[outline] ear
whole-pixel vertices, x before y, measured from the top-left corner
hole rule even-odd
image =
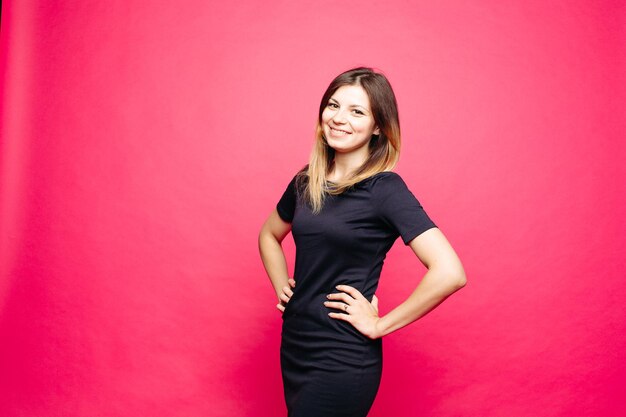
[[[374,135],[380,135],[380,129],[377,127],[376,127],[373,132]]]

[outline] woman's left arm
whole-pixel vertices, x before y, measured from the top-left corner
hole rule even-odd
[[[427,267],[428,271],[411,295],[402,303],[382,317],[378,316],[377,300],[371,303],[357,290],[351,286],[341,285],[336,288],[341,292],[330,294],[328,298],[327,307],[345,310],[341,313],[332,312],[328,315],[334,318],[344,320],[349,322],[362,333],[372,339],[379,338],[403,327],[422,317],[435,308],[449,296],[463,287],[466,283],[466,276],[461,262],[456,253],[440,229],[435,227],[427,230],[412,240],[409,245],[421,262]]]

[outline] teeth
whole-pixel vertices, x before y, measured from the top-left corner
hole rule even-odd
[[[349,133],[341,130],[338,130],[331,127],[330,129],[333,131],[337,132],[341,134],[347,134]]]

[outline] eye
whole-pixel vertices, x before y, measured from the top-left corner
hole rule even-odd
[[[336,103],[330,102],[329,102],[327,106],[328,107],[334,108],[338,108],[338,105]]]
[[[354,112],[359,115],[364,115],[364,114],[361,110],[355,109]]]

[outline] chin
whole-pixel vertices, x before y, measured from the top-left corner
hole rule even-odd
[[[346,151],[346,147],[339,143],[338,143],[337,139],[329,139],[331,140],[326,139],[326,142],[330,148],[337,152],[342,152]]]

